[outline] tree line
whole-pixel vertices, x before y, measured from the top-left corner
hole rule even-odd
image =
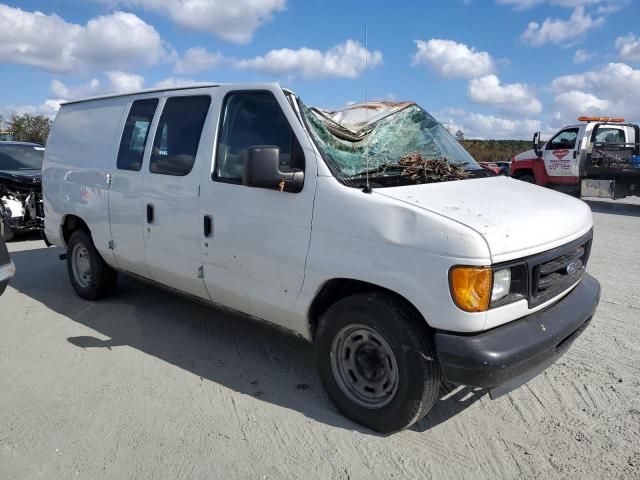
[[[44,145],[48,137],[51,124],[51,120],[47,117],[43,115],[36,115],[27,113],[19,114],[12,112],[7,119],[0,115],[0,131],[10,133],[14,140],[18,141],[38,143]]]
[[[532,148],[532,141],[506,140],[464,140],[459,140],[462,145],[471,155],[477,162],[497,162],[499,161],[508,162],[516,155]]]

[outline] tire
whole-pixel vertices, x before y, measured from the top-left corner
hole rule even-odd
[[[385,293],[363,293],[341,299],[330,307],[320,321],[315,341],[315,356],[320,378],[327,393],[338,409],[347,417],[378,432],[391,433],[405,429],[416,423],[429,412],[438,399],[441,381],[439,366],[431,338],[419,328],[417,321],[424,321],[399,301]],[[378,388],[364,386],[372,381],[377,382]]]
[[[5,221],[0,218],[0,237],[1,237],[3,241],[7,242],[11,241],[14,237],[15,235],[13,231],[5,222]]]
[[[517,177],[517,179],[521,181],[533,184],[536,184],[535,178],[533,174],[524,174]]]
[[[115,290],[117,283],[117,272],[106,264],[95,247],[90,235],[85,230],[77,230],[72,233],[67,245],[67,269],[71,283],[78,296],[84,299],[93,301],[110,296]]]

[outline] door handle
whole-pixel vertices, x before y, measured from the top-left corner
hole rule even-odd
[[[213,233],[213,221],[212,216],[209,215],[205,215],[203,221],[204,236],[207,237],[211,237]]]
[[[154,206],[151,204],[147,204],[146,211],[147,219],[147,223],[149,223],[150,224],[154,222]]]

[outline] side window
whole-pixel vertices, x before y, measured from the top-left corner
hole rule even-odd
[[[579,128],[573,128],[564,130],[554,137],[547,145],[547,150],[568,149],[573,149],[575,148],[578,135],[579,131]]]
[[[596,143],[606,143],[625,144],[625,134],[623,130],[616,128],[599,128],[595,140]]]
[[[211,100],[210,96],[200,95],[202,96],[183,96],[169,98],[166,102],[156,130],[149,168],[152,173],[177,176],[187,175],[193,168],[204,124]]]
[[[123,132],[117,158],[117,168],[123,170],[140,171],[149,129],[151,123],[158,104],[158,98],[133,101]]]
[[[294,168],[304,169],[304,154],[286,118],[273,94],[269,92],[238,92],[227,95],[222,112],[222,124],[219,136],[213,179],[231,182],[240,182],[242,178],[244,159],[251,147],[261,145],[277,146],[280,150],[280,165],[283,170]]]

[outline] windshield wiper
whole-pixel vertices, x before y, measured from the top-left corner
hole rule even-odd
[[[478,169],[466,169],[466,170],[469,174],[469,178],[481,178],[499,176],[495,172],[482,168]]]
[[[363,178],[370,174],[370,176],[381,173],[385,173],[389,171],[400,171],[404,170],[404,167],[400,165],[381,165],[381,166],[352,175],[346,176],[346,178]]]

